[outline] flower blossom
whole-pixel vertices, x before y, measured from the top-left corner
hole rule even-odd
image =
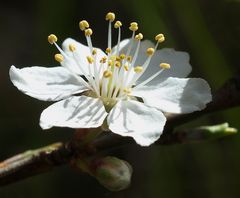
[[[105,52],[98,48],[93,47],[91,39],[93,32],[86,19],[79,22],[80,29],[84,32],[87,42],[86,46],[70,38],[66,39],[63,44],[61,49],[57,44],[57,37],[52,33],[48,38],[49,43],[55,45],[60,53],[55,55],[55,60],[59,62],[61,66],[51,67],[43,67],[35,66],[19,69],[14,66],[10,67],[10,77],[12,82],[19,90],[28,95],[37,99],[45,101],[57,101],[43,111],[40,118],[40,126],[44,129],[48,129],[54,126],[76,128],[93,128],[102,127],[122,136],[130,136],[139,144],[143,146],[147,146],[153,143],[159,138],[163,131],[166,120],[164,113],[188,113],[201,110],[205,108],[207,103],[211,101],[212,97],[209,85],[205,80],[198,78],[185,78],[191,71],[191,66],[189,63],[189,55],[185,52],[180,52],[173,49],[165,49],[157,50],[159,44],[165,40],[164,34],[158,34],[155,38],[156,44],[144,39],[142,33],[137,34],[138,26],[137,22],[132,22],[129,28],[132,33],[132,37],[121,41],[121,28],[122,24],[119,20],[114,23],[115,19],[115,14],[110,12],[105,16],[109,24],[108,33],[108,45]],[[112,28],[118,30],[118,39],[116,47],[112,47]]]

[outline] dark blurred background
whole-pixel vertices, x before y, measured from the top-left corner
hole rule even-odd
[[[114,11],[125,26],[123,33],[125,39],[132,34],[126,29],[131,21],[137,21],[144,36],[152,40],[157,33],[163,32],[167,39],[163,46],[189,52],[193,69],[191,76],[205,78],[214,90],[221,86],[227,79],[239,72],[240,34],[240,0],[123,0],[119,1],[95,0],[81,1],[73,0],[63,1],[51,0],[15,1],[8,0],[0,2],[0,87],[1,93],[0,104],[1,108],[0,115],[0,160],[15,154],[31,148],[37,148],[54,142],[68,140],[74,131],[67,129],[55,128],[46,132],[41,130],[38,124],[40,112],[50,104],[28,97],[20,92],[11,84],[8,74],[9,67],[13,64],[20,68],[33,65],[52,66],[57,65],[53,59],[56,49],[48,44],[46,38],[51,33],[55,33],[61,42],[68,37],[72,37],[85,44],[85,39],[78,27],[79,20],[86,19],[90,22],[94,32],[93,41],[95,46],[106,48],[107,42],[107,24],[105,20],[105,14],[109,11]],[[109,192],[99,185],[94,178],[78,173],[67,167],[60,167],[51,172],[38,176],[4,187],[0,189],[0,198],[28,198],[97,197],[110,197],[153,198],[157,197],[170,198],[206,197],[217,198],[240,198],[240,135],[221,140],[200,144],[165,146],[153,146],[149,148],[141,148],[137,146],[129,146],[116,152],[118,156],[129,161],[133,166],[134,170],[132,186],[127,190],[116,193]],[[197,126],[205,124],[215,124],[227,121],[233,126],[240,129],[240,116],[239,107],[203,117],[185,126]]]

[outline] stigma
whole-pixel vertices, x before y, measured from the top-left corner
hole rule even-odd
[[[77,55],[78,49],[76,44],[72,43],[68,46],[69,53],[64,52],[57,44],[58,39],[56,35],[52,34],[48,35],[48,42],[51,44],[56,46],[60,53],[59,53],[54,56],[55,60],[64,66],[64,62],[69,59],[73,60],[82,72],[84,77],[78,76],[84,84],[85,83],[90,88],[94,96],[98,97],[105,101],[127,100],[131,95],[133,89],[143,86],[151,81],[159,75],[165,70],[170,68],[170,64],[166,63],[159,63],[159,71],[155,73],[140,83],[138,83],[139,78],[142,76],[147,69],[151,69],[151,61],[157,49],[159,44],[165,41],[165,37],[162,33],[155,36],[155,40],[156,42],[155,47],[150,47],[146,49],[146,59],[142,65],[138,65],[138,60],[142,53],[139,53],[142,41],[144,37],[142,33],[137,33],[139,26],[137,22],[131,22],[128,28],[132,34],[132,35],[128,42],[127,49],[122,52],[121,45],[121,36],[123,23],[119,20],[116,20],[116,15],[112,12],[108,12],[105,17],[105,18],[108,23],[108,27],[107,44],[105,50],[105,56],[101,57],[103,53],[98,53],[98,49],[94,48],[92,42],[93,30],[90,24],[87,20],[81,20],[79,23],[80,30],[84,33],[89,51],[88,55],[84,57],[81,57],[81,50]],[[118,34],[116,45],[113,49],[112,42],[112,32],[114,29]],[[81,59],[85,59],[87,64],[85,65],[79,63]],[[72,56],[68,55],[72,52]],[[73,73],[75,71],[69,71]]]

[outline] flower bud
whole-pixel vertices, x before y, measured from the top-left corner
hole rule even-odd
[[[104,158],[103,158],[98,161],[97,164],[95,171],[95,176],[99,183],[111,191],[119,191],[125,189],[130,185],[131,181],[132,169],[131,165],[127,162],[123,160],[121,160],[115,157],[111,157],[109,156]]]
[[[221,138],[226,136],[235,134],[237,133],[237,129],[235,128],[229,127],[229,125],[228,123],[225,123],[216,125],[208,126],[203,126],[198,128],[199,132],[202,132],[204,137],[204,138],[208,139],[212,139]]]
[[[181,137],[181,142],[184,143],[193,143],[197,142],[206,141],[212,140],[225,137],[226,136],[233,135],[237,133],[237,129],[229,127],[229,125],[228,123],[224,123],[222,124],[215,125],[209,126],[203,126],[191,129],[176,131],[176,135],[179,137]]]

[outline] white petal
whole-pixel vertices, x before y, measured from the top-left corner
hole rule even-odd
[[[166,119],[162,112],[154,108],[149,107],[140,102],[134,101],[119,101],[115,106],[110,112],[107,120],[109,128],[111,131],[122,136],[128,136],[133,137],[136,142],[142,146],[148,146],[153,143],[159,138],[162,133],[166,120]]]
[[[22,69],[19,69],[12,65],[9,72],[10,78],[12,82],[19,90],[28,95],[37,99],[47,101],[55,101],[63,99],[71,95],[76,93],[80,93],[88,89],[88,88],[84,86],[80,83],[78,79],[77,79],[68,72],[68,70],[62,67],[54,67],[50,68],[34,66],[32,67],[26,67]]]
[[[95,128],[101,126],[107,114],[101,100],[94,98],[83,96],[74,96],[67,99],[57,102],[50,106],[42,112],[40,119],[40,126],[44,129],[48,129],[54,126],[62,127],[77,128]]]
[[[80,74],[78,73],[82,74],[81,69],[78,68],[81,67],[84,72],[84,73],[89,74],[89,68],[88,70],[89,64],[86,57],[88,56],[92,56],[92,55],[88,46],[86,46],[75,40],[70,38],[67,38],[63,43],[62,45],[64,52],[71,58],[67,61],[62,63],[70,67],[71,67],[75,70],[73,71],[79,71],[76,73]],[[106,55],[102,50],[98,48],[93,48],[97,50],[96,61],[98,63],[99,63],[102,57],[106,56]],[[76,49],[74,52],[75,59],[77,59],[78,65],[76,62],[73,57],[73,53],[69,50],[69,45],[71,44],[75,45]]]
[[[180,51],[175,51],[174,49],[164,48],[165,49],[157,50],[153,56],[149,66],[142,76],[139,80],[139,82],[140,82],[146,79],[152,75],[159,71],[160,67],[159,68],[160,63],[167,63],[171,65],[171,68],[162,72],[161,74],[148,84],[154,84],[163,81],[164,78],[170,77],[174,77],[183,78],[188,76],[192,69],[190,64],[189,62],[190,58],[188,53]]]
[[[188,113],[201,110],[205,108],[207,103],[209,103],[212,99],[211,92],[210,88],[208,84],[205,80],[198,78],[168,78],[162,82],[156,85],[149,86],[145,86],[141,88],[133,90],[132,95],[137,96],[142,98],[145,104],[150,106],[155,107],[165,112],[174,113]]]

